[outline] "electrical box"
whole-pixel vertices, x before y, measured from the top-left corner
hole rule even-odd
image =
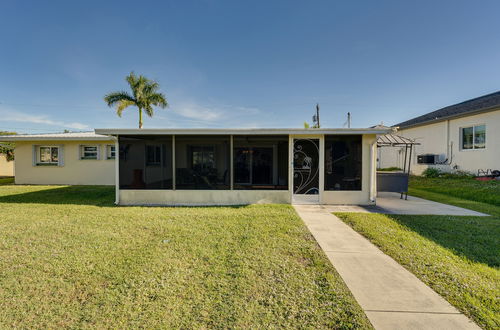
[[[422,155],[418,155],[417,158],[417,163],[420,164],[436,164],[438,161],[439,155],[433,154],[424,154]]]

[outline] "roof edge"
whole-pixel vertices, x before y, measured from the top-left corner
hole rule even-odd
[[[400,130],[405,129],[433,124],[452,119],[466,117],[483,113],[491,112],[496,111],[500,111],[500,106],[497,105],[490,107],[476,110],[464,113],[461,113],[429,120],[422,122],[417,123],[408,125],[403,125],[397,124],[390,127],[397,128]]]
[[[329,128],[323,129],[279,128],[199,128],[169,129],[150,128],[152,129],[134,129],[112,128],[96,128],[94,133],[105,135],[149,135],[160,134],[183,135],[263,135],[291,135],[289,134],[298,135],[333,134],[385,134],[393,131],[393,128]]]

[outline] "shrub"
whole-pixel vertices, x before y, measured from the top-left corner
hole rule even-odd
[[[439,177],[442,173],[439,169],[435,168],[433,168],[429,167],[422,172],[422,176],[429,178],[435,178]]]
[[[379,171],[401,171],[402,169],[398,167],[388,167],[386,168],[381,168],[377,170]]]

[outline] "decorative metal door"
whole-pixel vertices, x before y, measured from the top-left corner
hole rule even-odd
[[[299,194],[315,195],[319,194],[319,139],[294,139],[293,161],[294,167],[293,178],[294,176],[294,181],[293,194]]]

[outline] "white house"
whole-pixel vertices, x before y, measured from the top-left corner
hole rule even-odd
[[[116,203],[124,205],[144,204],[155,205],[218,205],[264,203],[372,204],[376,201],[376,136],[390,132],[389,128],[335,129],[282,129],[95,129],[96,133],[75,133],[39,135],[21,135],[0,137],[0,141],[16,141],[15,183],[20,184],[98,184],[116,185]]]
[[[420,144],[415,146],[414,154],[411,165],[412,174],[420,174],[428,167],[434,167],[444,171],[458,170],[470,172],[474,174],[491,172],[493,170],[500,170],[500,91],[457,104],[449,106],[397,124],[393,126],[398,128],[398,135],[413,139]],[[379,148],[378,153],[378,168],[396,167],[403,168],[404,153],[402,148]]]

